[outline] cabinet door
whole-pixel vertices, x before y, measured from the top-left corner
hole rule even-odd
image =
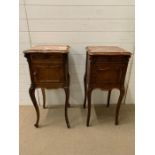
[[[93,65],[91,69],[91,82],[94,83],[105,83],[118,84],[122,82],[123,82],[125,74],[126,66],[126,64],[116,63],[97,63]]]
[[[49,83],[53,82],[51,83],[63,82],[64,80],[64,69],[63,65],[55,64],[56,65],[52,64],[35,64],[32,69],[32,73],[34,78],[34,82],[37,83],[46,83],[51,82]]]
[[[63,55],[58,53],[59,54],[53,54],[49,53],[43,54],[45,53],[32,53],[30,58],[31,58],[32,63],[34,64],[37,63],[35,64],[41,63],[46,64],[44,63],[50,64],[48,63],[57,64],[62,64],[63,62]]]

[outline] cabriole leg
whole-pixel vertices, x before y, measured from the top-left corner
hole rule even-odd
[[[69,122],[67,109],[69,104],[69,88],[64,88],[66,96],[65,107],[65,117],[66,123],[68,128],[70,128],[70,123]]]
[[[70,88],[69,90],[70,84],[70,76],[68,72],[68,96],[70,96]],[[68,107],[70,107],[70,104],[68,100]]]
[[[91,112],[91,97],[92,89],[88,89],[87,93],[88,99],[88,108],[87,121],[87,128],[89,125]]]
[[[36,117],[37,115],[36,123],[34,125],[37,129],[39,127],[39,123],[40,115],[39,109],[35,96],[35,87],[31,86],[29,89],[30,98],[31,98],[33,104],[36,111]]]
[[[118,120],[120,108],[122,101],[125,91],[125,89],[123,88],[121,89],[120,90],[120,94],[116,108],[115,121],[115,125],[118,125]]]
[[[111,106],[110,105],[110,102],[111,90],[110,91],[109,89],[108,94],[107,107]]]
[[[85,73],[84,80],[84,99],[83,108],[86,108],[86,105],[87,93],[86,80],[86,75]]]
[[[42,93],[43,97],[43,107],[45,110],[46,107],[45,105],[46,103],[45,89],[44,88],[41,88]]]

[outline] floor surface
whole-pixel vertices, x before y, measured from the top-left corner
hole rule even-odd
[[[134,155],[134,109],[134,105],[122,105],[120,112],[120,116],[119,120],[120,124],[116,127],[114,124],[115,105],[111,105],[108,109],[104,104],[100,105],[93,105],[91,113],[90,127],[86,127],[86,123],[87,109],[83,109],[82,107],[78,106],[71,107],[68,112],[71,128],[69,130],[66,126],[64,116],[64,106],[54,106],[47,109],[40,108],[41,119],[40,122],[40,128],[36,129],[33,125],[35,121],[36,117],[35,112],[33,106],[20,106],[20,155]]]

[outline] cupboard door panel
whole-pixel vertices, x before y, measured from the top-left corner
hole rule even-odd
[[[45,65],[37,65],[33,66],[33,70],[34,82],[39,83],[44,83],[53,82],[51,83],[63,82],[64,80],[64,70],[62,66],[63,65],[53,65],[45,64],[47,65],[43,64]]]
[[[92,73],[91,82],[96,83],[109,83],[116,84],[121,83],[123,76],[123,71],[125,66],[124,64],[120,64],[116,63],[118,64],[112,63],[114,64],[104,63],[96,63],[92,68]]]

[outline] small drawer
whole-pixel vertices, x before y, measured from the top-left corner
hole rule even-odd
[[[121,63],[113,63],[111,64],[107,63],[97,62],[96,64],[95,62],[94,68],[98,70],[103,70],[110,69],[114,69],[118,68],[118,69],[123,67],[126,66],[125,64]]]
[[[31,58],[32,63],[55,63],[59,64],[63,63],[63,55],[61,54],[56,55],[58,54],[42,54],[38,53],[40,54],[36,53],[38,54],[34,53],[36,54],[31,54],[30,58]]]
[[[113,63],[118,63],[116,62],[120,63],[124,62],[128,62],[128,59],[130,59],[126,56],[95,56],[94,59],[95,62],[99,62],[100,64],[100,62]]]

